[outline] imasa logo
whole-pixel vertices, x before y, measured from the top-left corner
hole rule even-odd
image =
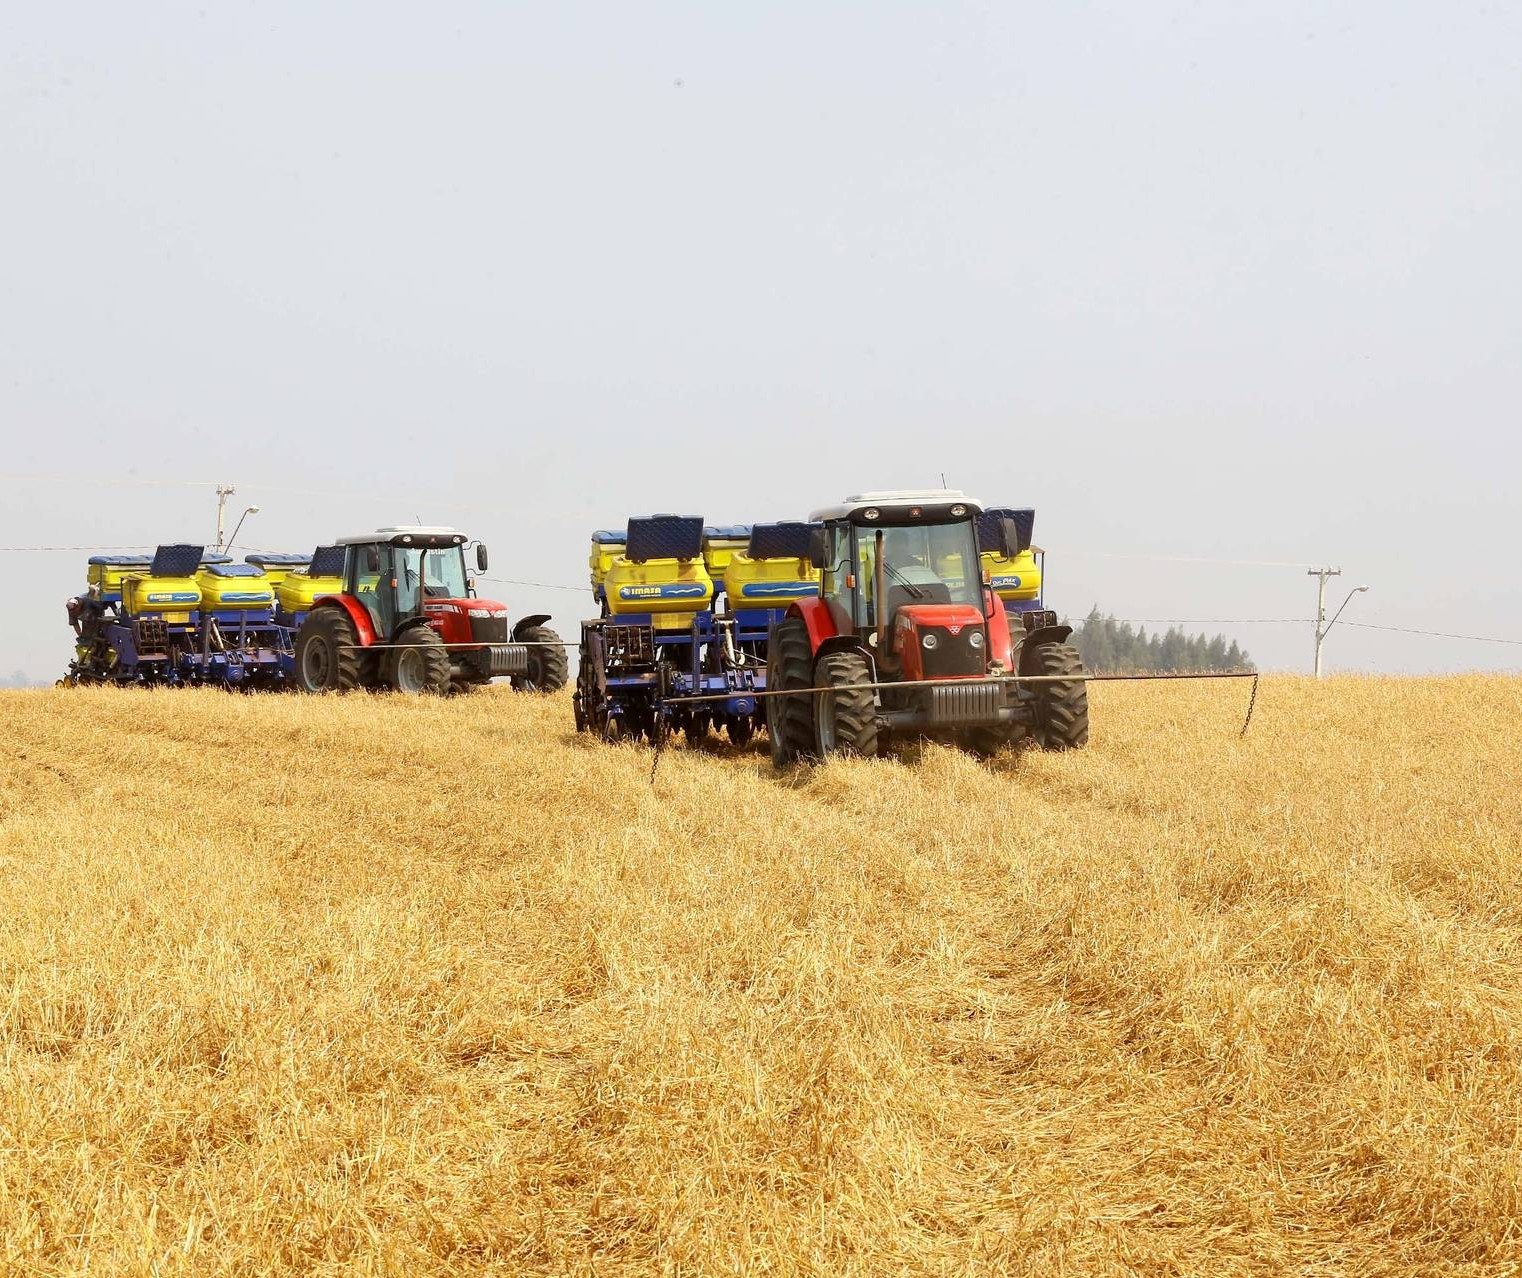
[[[620,588],[620,598],[627,599],[660,598],[688,598],[705,596],[707,592],[705,587],[700,584],[690,585],[663,585],[625,586]]]

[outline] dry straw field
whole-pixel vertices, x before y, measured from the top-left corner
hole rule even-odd
[[[948,750],[773,776],[762,752],[666,751],[652,782],[649,751],[574,740],[568,703],[493,692],[446,702],[79,691],[5,694],[0,841],[0,1270],[16,1273],[1482,1274],[1518,1272],[1522,1103],[1522,680],[1265,680],[1251,734],[1239,741],[1243,684],[1096,686],[1094,746],[1079,756],[1007,755],[986,766]]]

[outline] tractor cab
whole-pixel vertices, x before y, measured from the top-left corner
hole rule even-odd
[[[376,532],[338,539],[344,555],[343,590],[365,608],[377,636],[390,638],[411,622],[440,612],[445,604],[453,611],[473,598],[475,590],[467,575],[464,551],[466,535],[449,528],[413,526],[385,528]],[[487,562],[485,547],[477,544],[477,567],[483,571]]]
[[[869,646],[879,669],[909,678],[980,676],[987,670],[989,605],[980,562],[979,525],[984,513],[980,503],[961,494],[936,491],[862,494],[811,516],[820,526],[813,534],[810,558],[821,573],[820,596],[839,635],[854,634]],[[997,531],[1001,543],[1014,547],[1020,534],[1014,520],[1001,521]]]

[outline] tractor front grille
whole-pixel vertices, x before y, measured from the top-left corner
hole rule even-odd
[[[939,725],[957,725],[996,722],[999,716],[1000,687],[993,683],[961,683],[934,684],[930,689],[932,722]]]
[[[506,613],[487,616],[473,616],[470,620],[472,641],[484,644],[502,644],[507,642],[510,637]]]
[[[971,635],[983,635],[982,626],[961,626],[955,635],[948,628],[937,626],[923,627],[918,633],[922,642],[924,635],[934,635],[937,642],[934,648],[920,647],[921,667],[925,678],[941,678],[984,674],[984,646],[973,646]]]

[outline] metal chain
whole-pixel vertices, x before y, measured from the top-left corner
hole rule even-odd
[[[1259,677],[1255,672],[1252,683],[1249,704],[1239,737],[1245,737],[1252,719],[1259,685]]]

